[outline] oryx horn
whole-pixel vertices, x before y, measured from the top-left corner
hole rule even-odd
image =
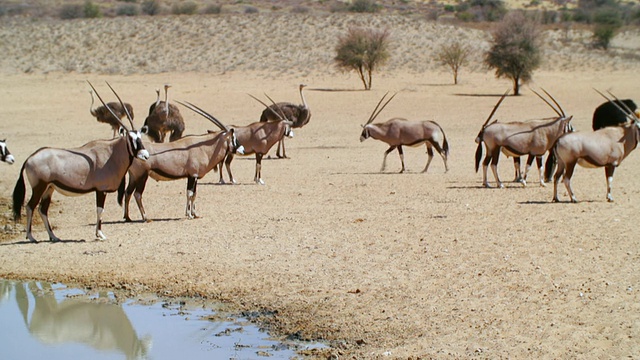
[[[95,93],[101,102],[105,107],[112,115],[121,126],[126,129],[126,127],[120,120],[120,119],[115,113],[103,100],[93,85],[87,80],[88,83]]]
[[[178,100],[175,101],[184,106],[200,115],[204,117],[213,123],[217,126],[223,131],[227,131],[230,129],[227,127],[220,121],[213,116],[197,106],[191,103],[187,102],[182,102]]]
[[[388,104],[397,94],[398,93],[394,93],[378,111],[378,108],[388,94],[388,91],[381,99],[374,109],[369,119],[366,123],[365,125],[367,125],[374,121],[375,119],[382,111]]]
[[[115,95],[119,101],[126,114],[129,121],[131,125],[132,130],[136,128],[135,127],[133,123],[133,119],[127,108],[119,96],[113,88],[109,83],[105,81],[106,83]]]
[[[497,110],[501,103],[507,95],[508,94],[510,90],[508,89],[501,97],[497,103],[492,110],[482,127],[484,128],[489,122]]]

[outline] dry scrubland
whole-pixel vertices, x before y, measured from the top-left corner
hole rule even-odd
[[[9,198],[24,158],[41,146],[78,146],[93,139],[108,137],[112,130],[89,117],[88,78],[110,99],[104,81],[109,81],[136,110],[136,123],[141,125],[146,107],[155,100],[154,88],[172,82],[174,97],[201,105],[227,123],[241,125],[257,120],[262,108],[245,94],[266,92],[277,99],[297,101],[296,84],[306,81],[313,119],[288,142],[289,159],[263,161],[264,188],[253,184],[253,156],[233,161],[238,186],[216,186],[217,174],[209,174],[200,184],[197,202],[202,219],[184,220],[185,181],[149,183],[144,197],[152,223],[123,223],[114,195],[108,196],[104,228],[108,241],[93,242],[95,215],[93,195],[72,198],[55,195],[50,217],[61,243],[26,244],[23,231],[11,234],[11,221],[0,244],[0,277],[57,281],[110,288],[134,295],[149,291],[169,296],[192,295],[227,301],[236,310],[262,310],[276,334],[323,340],[332,346],[317,357],[364,358],[620,358],[640,354],[640,248],[634,219],[638,214],[640,159],[634,152],[617,171],[614,184],[615,203],[606,203],[604,171],[579,169],[573,181],[580,204],[550,204],[552,189],[508,183],[502,190],[480,188],[481,176],[473,172],[474,137],[497,99],[511,85],[480,67],[481,50],[488,48],[487,33],[398,16],[256,14],[213,17],[176,17],[33,22],[2,19],[0,37],[4,56],[0,60],[1,130],[18,162],[12,166],[1,164],[0,193]],[[590,88],[610,89],[622,97],[637,97],[639,31],[630,30],[615,39],[612,53],[590,51],[585,47],[589,34],[575,29],[545,31],[545,63],[535,74],[533,86],[547,88],[575,118],[574,127],[587,132],[592,112],[601,99]],[[446,175],[440,158],[434,159],[429,174],[419,174],[425,162],[424,149],[406,149],[407,174],[400,174],[397,153],[390,154],[387,173],[378,172],[386,146],[373,140],[359,143],[360,126],[385,91],[401,91],[380,118],[436,119],[443,127],[451,144],[450,170]],[[393,35],[394,50],[390,63],[374,79],[373,91],[362,91],[355,75],[336,73],[331,61],[336,37],[352,25],[388,27]],[[461,37],[477,48],[476,61],[462,72],[460,85],[451,87],[451,76],[431,61],[438,44]],[[507,98],[496,116],[504,121],[548,117],[552,112],[526,89],[523,96]],[[184,109],[188,133],[200,133],[213,126]],[[504,181],[513,177],[510,159],[502,159],[500,169]],[[38,220],[34,235],[44,241],[46,233]]]

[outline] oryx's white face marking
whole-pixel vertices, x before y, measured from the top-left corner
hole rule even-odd
[[[6,141],[0,141],[0,152],[1,160],[9,164],[13,164],[15,161],[14,157],[10,153],[6,145]]]
[[[362,142],[370,137],[369,131],[368,128],[369,124],[365,125],[364,124],[363,129],[360,137],[360,141]]]
[[[128,131],[129,135],[131,139],[136,157],[142,160],[147,160],[150,156],[147,150],[143,148],[142,141],[142,133],[139,131]]]

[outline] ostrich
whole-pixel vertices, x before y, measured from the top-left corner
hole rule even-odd
[[[159,101],[159,90],[156,90],[157,94],[157,99],[155,103],[150,106],[149,115],[145,120],[144,124],[148,129],[147,135],[155,142],[164,142],[166,133],[170,133],[170,141],[174,141],[181,138],[185,127],[183,119],[177,106],[169,103],[168,90],[172,85],[166,84],[164,85],[165,95],[165,101]]]
[[[91,99],[90,112],[92,116],[96,117],[97,121],[108,124],[112,127],[113,131],[113,137],[115,138],[118,133],[119,129],[121,125],[120,120],[126,116],[126,112],[127,110],[133,120],[134,116],[132,106],[128,103],[124,103],[125,108],[119,102],[111,102],[106,105],[120,118],[115,119],[111,112],[104,106],[93,108],[94,102],[93,90],[90,90]]]
[[[280,120],[274,111],[279,111],[285,118],[293,123],[292,128],[301,128],[309,122],[311,115],[302,90],[308,85],[300,83],[299,88],[300,96],[302,100],[302,105],[297,105],[287,102],[281,102],[270,106],[261,113],[260,122],[271,121],[278,121]],[[277,158],[287,158],[284,143],[284,138],[278,142],[278,146],[276,154]],[[282,148],[282,155],[280,152],[280,148]]]

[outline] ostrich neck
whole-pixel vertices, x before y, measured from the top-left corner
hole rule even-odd
[[[300,89],[300,94],[304,108],[308,108],[303,92],[303,88]]]

